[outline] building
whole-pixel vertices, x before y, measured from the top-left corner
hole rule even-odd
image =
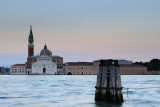
[[[51,56],[52,56],[52,52],[49,50],[48,50],[46,45],[45,45],[43,50],[41,50],[40,55],[41,56],[38,56],[36,61],[34,62],[32,62],[32,74],[57,74],[57,63],[53,60]]]
[[[97,75],[99,68],[99,62],[95,62],[97,61],[93,62],[67,62],[64,66],[64,70],[66,74],[71,75]]]
[[[38,74],[58,74],[60,71],[62,74],[63,70],[63,57],[58,56],[56,55],[52,55],[52,53],[49,49],[48,51],[46,44],[44,47],[44,49],[42,49],[40,53],[41,53],[39,57],[39,55],[34,55],[34,39],[32,30],[32,26],[31,25],[30,30],[28,41],[28,53],[27,62],[24,63],[26,64],[18,64],[12,65],[10,70],[10,74],[15,75],[21,75]],[[24,72],[23,72],[21,68],[24,68]]]
[[[10,70],[10,74],[15,75],[25,75],[29,72],[26,71],[26,67],[25,64],[14,64],[16,65],[12,65]]]
[[[148,75],[149,73],[147,69],[147,67],[141,65],[137,65],[133,64],[132,65],[128,64],[129,65],[125,64],[121,64],[123,65],[120,65],[120,69],[121,75]]]
[[[120,69],[121,75],[148,75],[149,73],[147,69],[147,67],[141,65],[133,64],[133,62],[131,61],[124,60],[120,60],[118,61],[120,65]]]
[[[97,61],[89,62],[67,62],[64,66],[64,71],[67,73],[65,74],[76,75],[97,75],[99,70],[99,66],[100,60],[95,60]],[[122,60],[118,60],[118,61],[120,65],[120,73],[123,75],[144,75],[155,74],[159,74],[157,73],[153,72],[155,73],[148,72],[147,67],[139,65],[136,65],[131,62],[133,61]]]

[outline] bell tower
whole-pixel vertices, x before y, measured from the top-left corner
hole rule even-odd
[[[28,57],[35,55],[34,54],[34,40],[32,30],[32,26],[30,26],[30,31],[28,41]]]

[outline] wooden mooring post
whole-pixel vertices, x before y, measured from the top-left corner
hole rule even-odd
[[[118,61],[119,60],[113,60],[109,59],[111,60],[101,60],[99,66],[99,71],[97,77],[97,83],[95,88],[96,88],[95,96],[95,100],[97,101],[101,101],[117,103],[121,103],[123,102],[123,98],[121,82],[120,71],[120,67]]]

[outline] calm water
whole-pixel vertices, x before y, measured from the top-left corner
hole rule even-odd
[[[100,103],[95,103],[94,99],[96,79],[96,76],[69,76],[65,75],[61,76],[54,75],[50,76],[44,75],[46,76],[37,76],[39,75],[33,76],[22,76],[1,75],[0,78],[0,107],[33,107],[49,107],[99,107],[103,106],[114,107],[121,107],[119,106],[121,105],[112,105]],[[129,89],[129,93],[127,98],[127,91],[123,89],[124,102],[121,106],[123,107],[155,107],[160,106],[160,88],[158,89]],[[148,87],[160,87],[160,76],[130,76],[124,75],[126,76],[122,76],[122,83],[123,87],[131,88]]]

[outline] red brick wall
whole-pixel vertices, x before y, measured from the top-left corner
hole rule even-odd
[[[32,64],[32,62],[36,61],[36,59],[31,58],[27,58],[27,63],[26,64],[27,68],[31,68]]]
[[[63,67],[63,58],[53,58],[53,62],[54,60],[57,64],[58,69],[59,68]]]
[[[28,57],[35,55],[34,54],[34,48],[28,48]]]
[[[150,73],[148,72],[147,67],[138,65],[120,65],[120,73],[123,75],[146,75]]]

